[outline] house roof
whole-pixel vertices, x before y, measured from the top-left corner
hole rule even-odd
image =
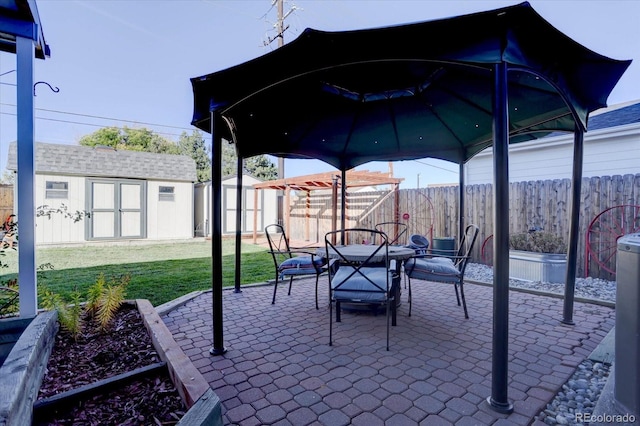
[[[588,123],[588,131],[591,131],[601,129],[636,123],[640,123],[640,100],[635,103],[621,108],[616,108],[611,111],[606,111],[596,115],[591,116]]]
[[[196,182],[197,178],[195,161],[187,156],[120,150],[120,151],[109,148],[97,148],[74,145],[36,143],[35,158],[36,173],[42,173],[94,177],[127,178]],[[11,142],[9,149],[7,164],[7,169],[17,171],[17,155],[16,142]]]

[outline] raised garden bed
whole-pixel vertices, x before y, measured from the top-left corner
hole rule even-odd
[[[567,254],[540,253],[534,252],[514,250],[510,250],[509,255],[509,277],[529,281],[535,281],[555,283],[562,283],[566,280]]]
[[[178,346],[151,304],[144,299],[131,302],[129,310],[145,327],[130,325],[131,319],[120,319],[114,331],[114,337],[131,345],[130,349],[119,347],[108,349],[85,349],[77,353],[72,352],[71,346],[63,348],[61,352],[52,354],[55,366],[42,385],[41,400],[36,400],[54,342],[63,346],[62,333],[58,334],[56,312],[49,312],[38,315],[31,323],[8,356],[4,366],[0,370],[0,424],[13,425],[32,424],[32,406],[37,414],[34,424],[56,424],[48,414],[56,411],[65,414],[78,409],[77,399],[82,398],[81,408],[95,419],[98,416],[109,416],[107,404],[115,404],[111,410],[116,414],[131,409],[132,395],[141,400],[137,411],[130,411],[128,415],[134,415],[133,421],[142,424],[154,424],[161,411],[158,407],[145,414],[142,409],[144,405],[161,404],[160,408],[167,408],[164,421],[174,424],[221,424],[220,402],[205,380]],[[106,371],[104,375],[96,376],[80,366],[83,362],[90,362],[96,371],[101,364]],[[79,376],[81,388],[66,383],[67,376]],[[131,328],[134,337],[125,337],[116,333],[124,332],[126,328]],[[172,398],[182,400],[182,408],[170,405]],[[99,339],[97,335],[89,338],[88,345]],[[70,388],[67,393],[60,393],[60,386]],[[90,361],[80,361],[84,355],[89,355]],[[147,395],[153,395],[154,400],[147,403]],[[80,420],[85,414],[76,414]],[[55,368],[61,369],[56,377]],[[65,362],[65,352],[69,358]]]

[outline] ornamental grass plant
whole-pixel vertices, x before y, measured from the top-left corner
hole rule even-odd
[[[530,232],[514,234],[510,235],[509,241],[510,249],[515,250],[534,252],[538,253],[559,254],[567,254],[567,247],[562,238],[552,233],[541,231],[532,231]]]

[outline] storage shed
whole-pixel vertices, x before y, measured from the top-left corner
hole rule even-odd
[[[257,191],[253,185],[262,183],[261,180],[245,173],[242,177],[242,217],[241,222],[242,234],[252,234],[256,232],[262,233],[266,225],[277,222],[277,194],[276,190],[266,191]],[[195,184],[195,236],[200,237],[209,237],[211,233],[211,181]],[[221,200],[222,208],[222,234],[227,235],[234,235],[236,230],[237,178],[235,175],[222,178],[222,196]]]
[[[49,210],[61,210],[61,213],[38,217],[36,223],[36,244],[82,243],[89,241],[117,241],[137,239],[164,240],[192,238],[194,234],[193,211],[193,190],[196,179],[196,168],[194,160],[185,156],[118,150],[108,147],[87,147],[75,145],[36,143],[35,162],[35,192],[36,206],[48,206]],[[7,170],[17,171],[16,142],[9,146]],[[89,215],[76,223],[64,215],[64,211],[70,212],[83,211]]]

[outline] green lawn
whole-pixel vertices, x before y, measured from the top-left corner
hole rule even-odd
[[[39,272],[38,283],[65,297],[76,288],[83,292],[96,281],[100,274],[104,274],[108,281],[126,275],[130,276],[126,297],[130,299],[139,298],[149,299],[154,306],[167,302],[195,290],[211,289],[211,242],[199,240],[191,242],[178,242],[170,244],[147,244],[141,245],[44,248],[37,248],[37,265],[50,263],[54,269]],[[241,284],[261,282],[274,278],[273,260],[264,247],[242,243]],[[223,286],[234,286],[235,260],[235,239],[225,239],[222,244],[223,258]],[[9,266],[1,270],[0,283],[17,276],[17,252],[7,249],[1,260]]]

